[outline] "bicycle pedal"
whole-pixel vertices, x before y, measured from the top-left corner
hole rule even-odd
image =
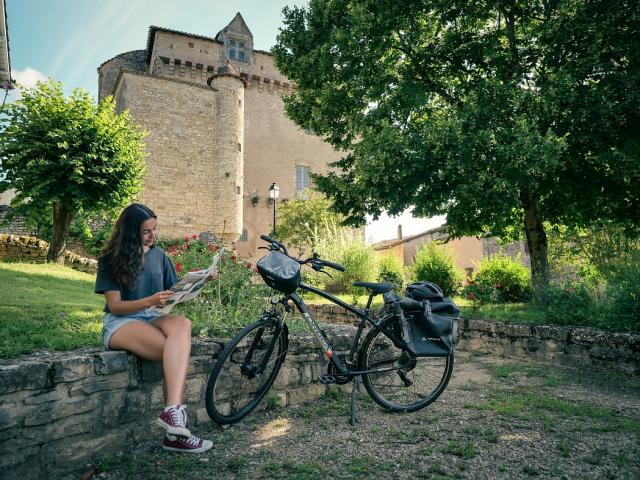
[[[327,374],[322,374],[319,379],[320,383],[327,385],[336,383],[336,380],[334,376]]]

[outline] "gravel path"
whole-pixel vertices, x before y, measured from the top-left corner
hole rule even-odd
[[[640,378],[564,368],[555,365],[517,361],[458,352],[452,379],[444,394],[432,405],[415,414],[393,414],[385,412],[372,402],[364,391],[358,398],[358,425],[349,426],[349,396],[335,388],[323,398],[298,407],[255,412],[240,423],[225,429],[213,426],[199,433],[213,440],[215,446],[210,452],[195,456],[166,454],[156,441],[132,446],[126,451],[101,459],[93,479],[152,479],[276,478],[299,479],[336,478],[434,478],[511,479],[518,478],[615,479],[640,478]]]

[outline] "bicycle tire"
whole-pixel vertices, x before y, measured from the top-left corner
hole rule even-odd
[[[405,413],[418,411],[433,402],[442,394],[448,383],[452,373],[454,361],[453,353],[447,357],[416,357],[404,348],[399,348],[386,336],[384,332],[398,331],[395,316],[382,321],[379,329],[372,328],[365,338],[359,353],[359,367],[364,371],[371,369],[396,365],[395,369],[386,372],[374,373],[366,373],[362,375],[364,386],[373,400],[387,410]],[[405,380],[412,383],[409,386]]]
[[[275,321],[262,319],[246,327],[227,344],[215,364],[208,380],[205,399],[205,403],[208,414],[213,421],[221,425],[235,423],[239,421],[255,409],[273,384],[284,360],[288,344],[288,336],[286,324],[278,335],[274,336],[277,325]],[[241,367],[250,346],[255,342],[260,331],[262,331],[261,337],[255,345],[251,363],[248,367],[249,373],[241,371]],[[275,343],[267,361],[266,368],[260,375],[252,376],[251,369],[260,365],[272,342]]]

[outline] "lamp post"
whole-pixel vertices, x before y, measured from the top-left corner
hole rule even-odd
[[[269,195],[273,202],[273,237],[276,238],[276,202],[279,196],[279,188],[278,184],[274,182],[269,188]]]

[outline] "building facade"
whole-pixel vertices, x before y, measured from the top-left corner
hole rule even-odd
[[[275,181],[280,187],[280,202],[290,198],[309,185],[309,173],[327,173],[329,163],[340,158],[339,154],[320,138],[302,130],[286,117],[282,98],[295,88],[276,68],[271,53],[253,49],[253,37],[239,12],[232,21],[213,38],[152,26],[149,30],[146,49],[123,53],[103,63],[99,69],[99,99],[112,95],[119,111],[128,110],[134,121],[149,133],[146,139],[147,167],[140,199],[158,213],[159,235],[176,237],[206,231],[229,241],[237,241],[238,254],[255,257],[260,235],[272,231],[272,205],[267,188]]]

